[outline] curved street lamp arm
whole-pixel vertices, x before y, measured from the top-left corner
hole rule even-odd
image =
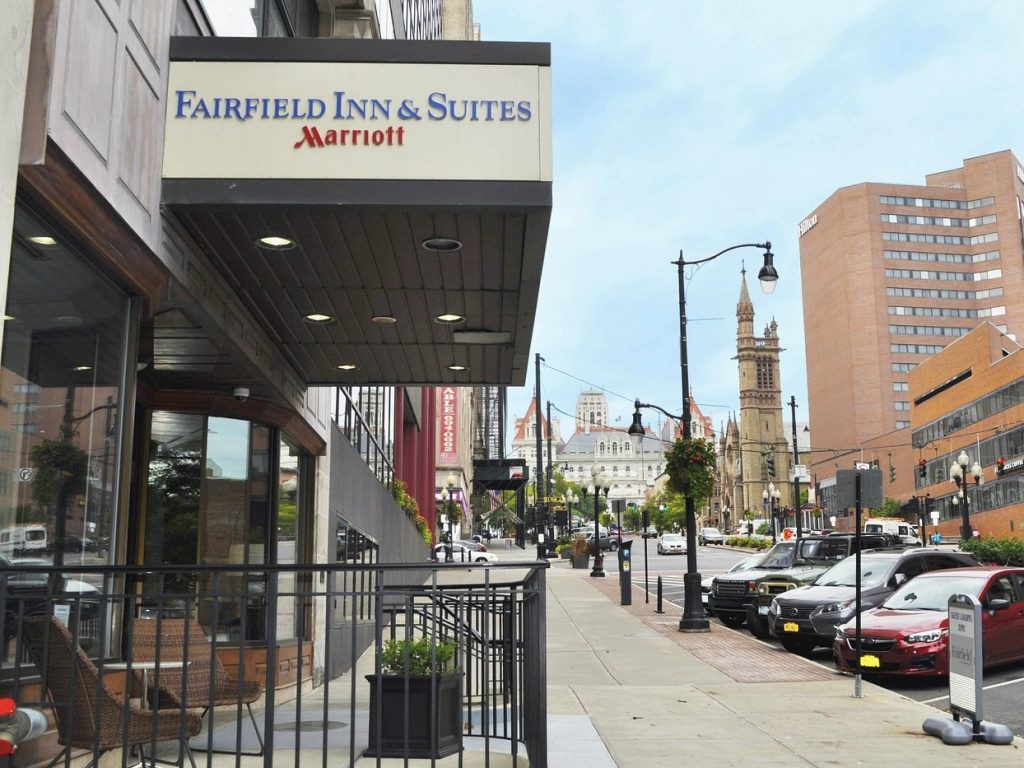
[[[682,266],[696,265],[708,262],[730,251],[742,248],[751,247],[760,248],[771,251],[771,242],[767,241],[764,243],[747,243],[735,245],[720,251],[706,258],[690,261],[684,260],[682,252],[680,250],[680,259],[671,263]]]
[[[635,402],[635,410],[638,410],[642,408],[651,408],[659,411],[668,417],[682,422],[683,417],[672,414],[659,406],[647,403],[641,403],[638,399]]]

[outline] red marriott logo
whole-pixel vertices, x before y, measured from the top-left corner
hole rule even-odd
[[[298,149],[303,147],[314,148],[323,148],[329,146],[404,146],[405,126],[396,127],[390,126],[385,129],[328,129],[322,133],[316,126],[302,126],[302,137],[294,144],[293,148]]]

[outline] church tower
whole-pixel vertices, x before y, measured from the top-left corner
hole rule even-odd
[[[745,510],[763,518],[763,493],[772,481],[781,494],[779,508],[793,508],[790,474],[790,459],[784,434],[780,374],[780,351],[777,323],[773,319],[765,329],[763,337],[754,337],[754,310],[748,291],[743,269],[739,301],[737,305],[737,351],[740,411],[739,416],[740,466],[742,497],[734,500],[739,517]]]

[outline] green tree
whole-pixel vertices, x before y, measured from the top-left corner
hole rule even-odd
[[[890,497],[885,497],[882,507],[872,511],[876,517],[899,518],[903,518],[900,511],[901,503],[899,499]]]

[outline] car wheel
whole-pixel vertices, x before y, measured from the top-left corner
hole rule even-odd
[[[612,541],[609,546],[611,552],[617,552],[618,548],[618,545],[617,541]]]
[[[808,655],[814,648],[816,644],[812,641],[804,638],[780,637],[779,639],[783,648],[789,652],[799,655]]]
[[[483,557],[478,557],[475,562],[480,563],[487,563],[488,561],[487,559]]]
[[[698,539],[698,544],[701,546],[705,546],[706,544],[707,543],[701,538]]]
[[[662,547],[659,545],[657,548],[657,553],[660,554],[658,555],[663,554]]]
[[[765,620],[758,615],[754,606],[750,606],[747,611],[747,627],[753,636],[759,639],[765,639],[770,636],[770,632]]]
[[[739,629],[744,625],[746,620],[742,617],[739,617],[733,614],[721,613],[723,614],[715,614],[718,619],[726,626],[735,629]]]

